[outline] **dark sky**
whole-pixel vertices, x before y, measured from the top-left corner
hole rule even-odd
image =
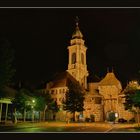
[[[75,29],[75,17],[79,16],[80,20],[79,26],[84,36],[86,47],[87,45],[87,62],[88,68],[90,75],[95,74],[102,78],[106,73],[107,67],[114,68],[114,71],[119,80],[124,83],[131,79],[139,78],[140,62],[140,9],[112,9],[87,9],[45,9],[0,9],[0,38],[7,39],[15,50],[16,54],[15,65],[17,71],[15,77],[16,81],[24,81],[32,83],[41,83],[41,81],[48,81],[55,73],[63,71],[67,69],[68,57],[68,52],[67,48],[70,44],[70,40],[73,32]]]

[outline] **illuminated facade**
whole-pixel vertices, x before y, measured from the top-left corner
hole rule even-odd
[[[76,28],[74,34],[73,32],[72,38],[70,42],[70,46],[68,48],[69,53],[69,57],[68,70],[67,70],[80,84],[82,86],[86,89],[87,87],[87,78],[88,74],[86,60],[86,52],[87,48],[85,46],[82,33],[81,32],[78,25],[78,21],[76,24]]]
[[[83,115],[84,119],[89,118],[94,118],[94,121],[98,122],[98,121],[102,122],[103,121],[111,121],[113,115],[117,118],[115,119],[122,118],[129,120],[135,116],[130,112],[125,110],[123,105],[124,101],[124,95],[122,91],[122,87],[120,81],[118,80],[113,72],[107,72],[106,76],[100,81],[99,82],[95,82],[87,83],[87,79],[88,73],[86,61],[86,52],[87,48],[85,46],[83,38],[83,34],[81,32],[79,28],[78,22],[76,22],[76,27],[75,31],[72,36],[72,38],[70,42],[70,46],[68,46],[69,59],[68,64],[68,69],[64,72],[58,75],[54,80],[47,84],[47,88],[46,88],[51,94],[54,99],[61,108],[62,104],[62,101],[65,100],[65,96],[67,93],[68,88],[67,84],[70,79],[73,82],[79,82],[81,86],[85,89],[85,94],[84,109]],[[66,112],[62,110],[57,114],[57,115],[56,119],[61,120],[65,120],[66,116]]]
[[[91,118],[93,115],[96,122],[98,121],[102,122],[103,121],[113,121],[113,119],[116,120],[120,118],[125,118],[123,119],[129,120],[133,118],[134,116],[134,114],[133,113],[126,110],[125,110],[123,102],[124,103],[125,101],[124,94],[122,91],[122,87],[120,81],[118,80],[113,72],[107,72],[106,76],[99,82],[94,83],[88,83],[89,87],[88,90],[89,90],[86,95],[84,106],[85,107],[84,116],[88,118]],[[115,116],[116,114],[116,118]]]

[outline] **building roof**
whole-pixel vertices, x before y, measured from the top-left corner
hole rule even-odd
[[[113,85],[120,86],[121,84],[119,80],[118,80],[113,72],[108,72],[104,78],[99,82],[99,86],[106,86]]]
[[[86,78],[88,78],[88,82],[91,83],[95,82],[93,83],[97,82],[100,82],[101,80],[101,78],[95,74],[91,74]]]
[[[51,82],[52,85],[51,88],[65,87],[68,86],[68,85],[70,81],[76,84],[79,84],[79,82],[71,75],[66,71],[65,71],[63,72],[62,72],[56,75]]]
[[[18,92],[14,89],[10,87],[6,86],[5,86],[3,90],[4,94],[4,97],[7,98],[14,98],[16,93]]]
[[[89,92],[91,96],[103,96],[101,95],[100,94],[98,89],[99,83],[100,82],[91,82],[93,83],[88,83],[89,88]]]

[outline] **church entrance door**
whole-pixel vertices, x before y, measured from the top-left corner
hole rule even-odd
[[[116,118],[115,116],[115,112],[111,111],[107,112],[107,121],[114,122]]]

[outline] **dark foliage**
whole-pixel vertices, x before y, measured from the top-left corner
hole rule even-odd
[[[29,110],[31,109],[32,103],[32,97],[28,95],[30,95],[30,91],[26,89],[20,89],[19,92],[17,92],[15,97],[12,101],[14,109],[15,107],[16,109],[16,110],[22,113],[23,113],[24,109]]]
[[[74,83],[70,81],[69,82],[68,86],[69,90],[66,95],[66,100],[64,102],[64,110],[68,111],[72,113],[73,113],[73,120],[75,120],[75,112],[82,112],[84,109],[84,94],[82,89],[78,83]]]
[[[6,40],[0,40],[0,97],[2,97],[5,95],[1,93],[3,93],[3,87],[9,84],[15,73],[15,69],[13,67],[14,54],[14,50],[10,47],[10,43]]]

